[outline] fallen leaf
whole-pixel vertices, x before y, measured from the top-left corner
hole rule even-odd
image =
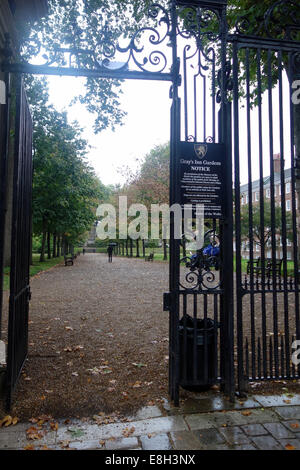
[[[9,415],[5,416],[0,422],[0,427],[5,426],[3,427],[7,427],[11,425],[12,423],[13,418]]]
[[[147,365],[142,363],[132,363],[133,366],[134,364],[134,366],[139,368],[143,367],[147,367]]]
[[[289,444],[286,444],[285,447],[286,450],[296,450],[296,449],[293,445]]]
[[[283,399],[284,403],[289,404],[291,403],[291,400],[284,400]]]
[[[35,450],[34,446],[32,444],[28,444],[28,445],[24,447],[24,450],[31,450],[29,451]]]
[[[135,431],[135,427],[131,427],[133,428],[125,428],[122,433],[124,437],[128,437]]]
[[[299,424],[297,423],[291,423],[290,426],[294,429],[295,429],[299,428]]]
[[[57,422],[53,423],[55,422],[51,422],[50,425],[50,426],[53,431],[57,431],[59,427],[58,423]]]
[[[253,413],[251,411],[247,410],[246,411],[242,411],[242,415],[247,416],[249,416]]]

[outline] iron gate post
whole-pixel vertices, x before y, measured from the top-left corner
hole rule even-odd
[[[3,293],[4,271],[4,248],[5,238],[7,191],[7,181],[9,141],[9,126],[10,118],[9,120],[10,100],[10,73],[5,73],[5,104],[1,105],[1,118],[0,127],[1,131],[0,140],[1,145],[0,152],[0,166],[1,164],[0,173],[1,180],[0,191],[0,338],[1,340],[2,324],[2,315]]]

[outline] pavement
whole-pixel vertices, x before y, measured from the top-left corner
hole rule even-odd
[[[51,450],[147,450],[175,451],[204,450],[300,450],[300,394],[283,394],[279,396],[253,395],[244,400],[237,398],[235,403],[231,403],[219,393],[213,392],[204,398],[199,394],[184,401],[179,408],[175,408],[168,401],[143,408],[134,416],[118,419],[114,416],[105,416],[101,413],[90,418],[61,420],[55,421],[51,417],[43,416],[29,422],[0,427],[0,450]]]

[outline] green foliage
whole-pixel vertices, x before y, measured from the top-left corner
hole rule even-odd
[[[88,146],[86,141],[80,136],[82,131],[76,122],[69,124],[66,113],[60,113],[48,104],[48,92],[45,80],[29,77],[26,84],[28,97],[32,112],[34,125],[33,138],[33,147],[34,153],[33,162],[34,166],[33,185],[33,230],[35,235],[39,235],[45,232],[55,233],[67,236],[69,243],[73,244],[81,238],[94,222],[96,208],[105,191],[104,185],[100,182],[87,162],[85,158]]]
[[[261,221],[262,212],[261,214],[260,204],[254,204],[252,210],[252,234],[254,242],[261,246],[265,245],[270,242],[272,235],[271,227],[273,222],[276,235],[281,237],[282,233],[282,209],[280,205],[276,205],[274,211],[274,219],[272,222],[272,210],[270,201],[264,201],[263,219],[264,223],[264,230],[262,230]],[[250,231],[249,206],[244,204],[241,208],[241,236],[243,240],[249,240]],[[290,212],[286,212],[285,218],[287,231],[287,238],[292,241],[292,217]]]

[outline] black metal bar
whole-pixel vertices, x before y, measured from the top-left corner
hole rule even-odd
[[[268,105],[269,135],[270,173],[271,210],[271,234],[272,256],[272,281],[274,286],[276,286],[276,281],[277,277],[276,270],[276,220],[275,205],[274,182],[274,165],[273,161],[274,153],[273,139],[274,141],[273,130],[273,116],[272,75],[272,52],[268,49],[267,58],[268,82]],[[279,377],[278,338],[278,312],[277,293],[275,288],[272,293],[273,301],[273,320],[274,342],[274,355],[275,377]]]
[[[233,42],[233,82],[234,80],[233,97],[234,123],[234,177],[235,199],[235,230],[236,252],[236,293],[237,337],[238,363],[238,387],[240,393],[244,393],[245,388],[244,379],[244,360],[243,347],[244,343],[243,338],[243,315],[242,294],[241,290],[242,286],[241,248],[241,223],[240,194],[240,152],[239,148],[240,144],[239,127],[239,92],[238,85],[239,81],[238,76],[239,68],[237,43]]]
[[[253,252],[253,212],[252,189],[252,164],[251,159],[252,155],[251,136],[251,113],[250,80],[249,47],[246,50],[246,85],[247,119],[247,147],[248,169],[248,202],[249,232],[250,254],[250,308],[251,330],[251,358],[252,376],[255,377],[256,373],[256,365],[255,361],[256,357],[255,338],[255,320],[254,297],[254,282],[253,261],[254,257]]]
[[[1,71],[16,74],[48,75],[51,76],[68,76],[81,77],[105,79],[114,79],[118,80],[127,79],[141,80],[168,81],[172,82],[173,77],[172,73],[156,72],[138,71],[122,70],[118,71],[104,69],[94,70],[77,68],[46,66],[26,64],[10,64],[6,63],[1,65]]]
[[[260,235],[261,251],[260,255],[261,263],[261,279],[262,293],[261,298],[262,320],[262,330],[263,352],[264,372],[267,373],[266,368],[266,355],[267,341],[266,337],[267,333],[266,322],[266,302],[265,289],[266,289],[265,278],[266,274],[265,269],[265,221],[264,198],[264,181],[263,158],[263,140],[262,135],[263,131],[262,116],[262,87],[261,64],[261,51],[260,47],[257,51],[257,61],[256,65],[258,104],[258,113],[259,117],[258,121],[259,143],[259,194],[260,216]]]
[[[289,338],[289,316],[288,293],[287,263],[287,237],[286,214],[285,182],[285,166],[284,143],[284,132],[283,93],[283,59],[282,52],[278,51],[278,77],[279,97],[278,95],[279,103],[279,125],[280,147],[280,165],[281,187],[281,234],[283,257],[283,279],[284,301],[284,320],[285,342],[286,348],[285,352],[286,366],[286,374],[288,378],[290,375],[290,361]],[[280,271],[279,276],[280,284],[281,282],[281,273]]]
[[[0,340],[2,336],[2,319],[3,297],[4,267],[4,248],[5,238],[6,216],[7,186],[7,176],[8,155],[9,133],[10,88],[10,74],[6,73],[5,76],[5,104],[1,104],[1,117],[0,130],[1,134],[0,138],[1,146],[0,150],[1,160],[1,166],[0,173],[1,177],[0,196]]]
[[[293,90],[291,81],[289,85],[290,101],[290,138],[291,146],[290,150],[291,154],[291,180],[292,202],[292,220],[293,242],[293,257],[294,267],[293,274],[295,286],[295,321],[296,339],[300,340],[300,323],[299,300],[299,280],[300,282],[298,255],[299,251],[298,242],[298,230],[296,197],[296,166],[295,147],[294,124],[295,126],[294,117],[294,105],[292,101]],[[292,65],[293,61],[293,57],[290,52],[288,55],[288,73],[291,78],[293,75],[293,69]],[[298,375],[300,375],[300,363],[297,367],[298,371]]]

